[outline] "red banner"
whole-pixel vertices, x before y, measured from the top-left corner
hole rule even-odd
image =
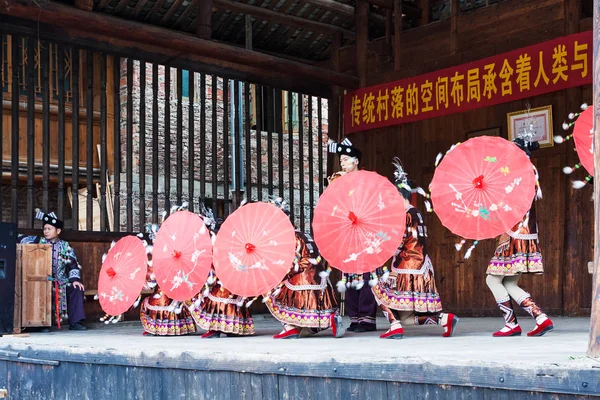
[[[384,127],[466,111],[587,84],[592,83],[592,31],[582,32],[473,62],[414,77],[356,90],[345,95],[344,102],[344,125],[346,134],[358,131]]]

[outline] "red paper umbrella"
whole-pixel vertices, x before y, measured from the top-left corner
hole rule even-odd
[[[264,294],[280,283],[290,269],[295,255],[296,240],[294,228],[289,219],[281,210],[272,204],[264,203],[252,203],[243,206],[230,215],[221,226],[215,242],[213,261],[216,273],[225,288],[238,295],[248,297]]]
[[[573,135],[578,156],[581,163],[588,172],[589,174],[594,175],[593,137],[593,107],[590,106],[580,114],[574,124]]]
[[[188,211],[178,211],[168,217],[158,231],[152,253],[154,271],[157,283],[170,299],[182,301],[189,299],[200,292],[206,280],[211,267],[212,253],[212,245],[209,232],[201,217]]]
[[[148,260],[145,247],[140,239],[134,236],[126,236],[118,241],[110,250],[105,258],[99,275],[98,288],[98,296],[101,307],[109,315],[116,316],[125,312],[136,300],[145,283]]]
[[[535,194],[535,175],[534,168],[527,155],[513,143],[499,137],[487,137],[483,136],[470,139],[464,143],[458,145],[445,156],[436,170],[430,186],[431,197],[434,208],[443,225],[455,234],[467,239],[478,240],[495,237],[509,230],[518,223],[530,208]]]
[[[347,273],[357,273],[370,272],[383,265],[395,252],[402,241],[406,223],[406,218],[404,202],[396,187],[386,178],[374,172],[364,171],[356,171],[345,175],[335,180],[320,197],[314,212],[313,229],[315,241],[323,257],[333,266]]]

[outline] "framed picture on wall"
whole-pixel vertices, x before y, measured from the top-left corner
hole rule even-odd
[[[541,147],[553,147],[553,140],[552,105],[532,109],[513,112],[507,114],[508,130],[508,140],[512,140],[526,129],[531,128],[535,132],[532,140],[538,141]]]
[[[476,131],[468,132],[467,135],[467,139],[468,139],[481,136],[501,136],[501,132],[500,127],[496,127],[494,128],[490,128]]]

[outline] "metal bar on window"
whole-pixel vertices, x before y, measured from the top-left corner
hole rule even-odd
[[[18,223],[18,189],[19,171],[18,167],[19,161],[19,107],[11,107],[12,114],[11,119],[12,134],[11,143],[11,201],[11,221],[16,224]],[[11,53],[12,51],[12,89],[11,104],[15,105],[19,103],[20,73],[21,68],[19,62],[19,43],[21,43],[21,37],[12,34]]]
[[[262,106],[262,86],[258,85],[255,85],[255,95],[256,123],[256,157],[257,179],[257,200],[262,202],[263,188],[262,181],[263,177],[262,170],[262,117],[263,113]]]
[[[114,230],[119,233],[120,230],[120,185],[121,163],[121,119],[120,84],[120,80],[121,62],[120,58],[115,56],[114,61],[113,75],[114,89],[114,142],[114,209],[113,213],[114,221]]]
[[[283,198],[284,196],[284,159],[284,139],[283,141],[284,136],[283,132],[285,127],[282,122],[281,128],[278,133],[278,176],[279,196]],[[281,97],[283,100],[283,91],[281,91],[282,95]],[[283,105],[281,109],[284,109]],[[284,117],[284,115],[281,116]]]
[[[100,138],[100,187],[100,231],[107,231],[106,224],[107,214],[106,210],[107,204],[106,198],[107,172],[107,111],[107,62],[105,53],[101,53],[100,56]],[[64,80],[61,84],[60,78],[63,74],[60,67],[61,60],[65,58],[61,56],[59,59],[59,96],[60,98],[61,89],[64,95]]]
[[[206,137],[207,133],[206,126],[206,74],[202,73],[200,75],[200,166],[199,170],[200,176],[200,203],[206,205]]]
[[[176,74],[177,107],[176,111],[177,119],[177,123],[176,128],[177,132],[176,155],[176,198],[178,207],[182,205],[183,177],[183,115],[182,100],[183,98],[182,69],[177,67]]]
[[[58,164],[58,182],[57,205],[57,211],[59,219],[64,220],[64,199],[65,189],[64,185],[65,179],[65,99],[66,95],[65,90],[65,48],[59,44],[55,49],[57,53],[57,62],[58,88],[57,92],[58,102]]]
[[[158,200],[159,182],[159,107],[158,101],[159,95],[158,91],[159,85],[158,79],[159,73],[159,68],[158,64],[154,63],[152,65],[152,143],[152,222],[156,224],[158,220],[159,211],[158,210],[159,204]]]
[[[139,80],[140,92],[139,125],[139,167],[138,171],[139,181],[139,228],[140,232],[143,232],[146,221],[146,201],[145,197],[146,187],[146,65],[147,65],[145,61],[139,61]]]
[[[267,148],[268,188],[268,193],[271,197],[273,194],[273,174],[274,170],[273,165],[273,129],[274,125],[273,120],[273,110],[268,113],[269,119],[267,125]],[[272,108],[274,104],[274,89],[268,86],[267,91],[266,102],[269,108]]]
[[[223,184],[224,207],[223,214],[223,219],[229,215],[229,185],[230,177],[229,158],[229,109],[230,105],[229,98],[229,81],[227,78],[223,78],[223,173],[224,177]]]
[[[86,124],[86,170],[87,198],[86,223],[88,232],[94,230],[93,223],[93,158],[94,151],[93,148],[93,125],[94,95],[93,91],[94,77],[94,56],[92,52],[88,50],[86,58],[87,70],[87,74],[86,78],[88,82],[87,96],[86,115],[87,119]]]
[[[250,103],[250,86],[248,82],[244,82],[244,123],[245,135],[246,157],[245,175],[246,181],[245,187],[246,189],[246,199],[251,200],[252,198],[252,165],[251,136],[251,126]]]
[[[211,88],[212,110],[212,150],[211,154],[212,168],[211,178],[212,184],[212,210],[214,215],[216,216],[218,211],[217,204],[218,195],[217,162],[217,155],[218,147],[217,149],[218,133],[217,109],[218,105],[217,103],[218,97],[218,81],[216,75],[212,75]]]
[[[127,98],[126,113],[127,111],[126,124],[126,189],[127,193],[126,204],[126,210],[127,232],[133,232],[133,60],[130,56],[127,60],[126,69],[127,82],[126,84]]]
[[[35,197],[34,178],[35,144],[35,90],[34,71],[36,66],[35,55],[35,49],[38,43],[37,41],[30,37],[26,39],[26,51],[27,57],[25,66],[26,70],[27,118],[27,143],[26,147],[27,161],[27,191],[26,228],[32,228],[34,216],[33,214]],[[43,205],[45,212],[49,212],[49,191],[48,187],[49,175],[49,128],[47,124],[49,122],[48,103],[44,97],[43,128],[43,134],[44,140],[42,145],[43,155],[43,173],[44,177],[43,186]],[[47,75],[47,58],[46,56],[45,72]],[[48,89],[48,84],[44,85],[45,91]],[[11,106],[18,108],[15,103]]]
[[[299,169],[298,173],[299,179],[299,196],[300,218],[300,222],[299,226],[301,231],[305,231],[305,225],[304,194],[305,190],[304,185],[304,161],[305,157],[304,152],[304,132],[303,119],[304,109],[303,105],[304,96],[300,93],[298,93],[298,154],[299,152],[298,161],[298,165]]]
[[[188,139],[188,189],[189,209],[192,213],[194,210],[194,196],[195,174],[194,160],[196,147],[195,146],[194,134],[195,124],[194,117],[195,113],[194,106],[194,86],[196,73],[190,70],[188,73],[189,74],[188,85]]]
[[[79,75],[80,73],[80,54],[79,49],[72,48],[72,68],[73,84],[72,91],[73,95],[72,100],[72,151],[71,155],[72,165],[72,185],[71,189],[72,201],[72,230],[79,230],[79,170],[79,138],[80,134],[79,117],[80,95]],[[118,89],[114,91],[118,94]],[[117,84],[116,88],[120,87]],[[117,117],[115,114],[115,121]]]
[[[293,115],[294,111],[293,106],[293,93],[288,90],[288,144],[289,152],[288,156],[289,188],[289,199],[288,199],[290,206],[290,216],[292,221],[295,221],[294,216],[294,185],[293,154],[294,146],[293,135],[294,137],[293,128]]]
[[[171,191],[170,179],[171,175],[170,173],[171,163],[171,141],[170,134],[171,136],[170,113],[171,79],[171,69],[169,66],[165,66],[165,112],[164,116],[165,120],[164,137],[165,144],[164,149],[164,163],[163,168],[165,176],[164,177],[165,186],[164,191],[165,199],[164,206],[167,213],[170,213],[171,203],[170,199]]]

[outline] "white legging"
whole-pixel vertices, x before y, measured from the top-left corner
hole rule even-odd
[[[487,285],[492,292],[497,302],[499,302],[509,296],[514,300],[518,301],[530,295],[518,286],[520,274],[512,276],[492,275],[487,274],[486,281]]]

